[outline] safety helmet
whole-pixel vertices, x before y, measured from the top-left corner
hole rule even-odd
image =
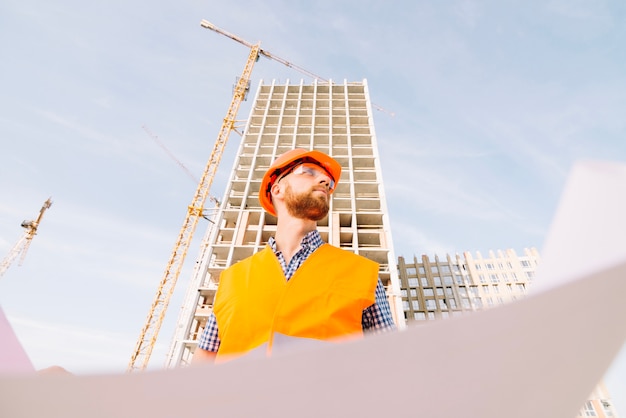
[[[304,149],[293,149],[282,154],[273,162],[263,177],[259,192],[259,200],[263,208],[272,215],[276,216],[276,212],[271,197],[271,188],[276,179],[280,178],[282,174],[299,164],[307,162],[312,162],[317,164],[324,168],[330,177],[334,180],[335,184],[333,188],[329,190],[329,194],[332,194],[339,180],[341,173],[341,165],[331,157],[319,151],[308,151]]]

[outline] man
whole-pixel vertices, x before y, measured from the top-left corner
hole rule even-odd
[[[266,249],[233,265],[222,273],[214,304],[214,309],[201,336],[193,358],[193,364],[238,356],[253,351],[268,355],[285,341],[327,341],[362,335],[363,331],[378,332],[395,328],[383,286],[378,277],[378,263],[322,242],[316,223],[328,214],[330,198],[341,175],[341,165],[329,156],[320,152],[294,148],[277,158],[265,174],[260,187],[259,198],[262,207],[277,218],[276,236],[269,239]]]

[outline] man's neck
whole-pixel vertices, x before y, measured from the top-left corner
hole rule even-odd
[[[287,217],[278,219],[277,228],[275,238],[277,250],[282,252],[282,253],[287,265],[295,253],[299,250],[302,239],[310,232],[317,229],[317,224],[315,221]]]

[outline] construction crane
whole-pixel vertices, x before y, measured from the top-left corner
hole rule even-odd
[[[228,139],[231,131],[235,128],[236,117],[241,103],[244,99],[249,88],[249,83],[252,70],[259,56],[260,43],[251,46],[249,56],[241,76],[237,81],[232,100],[222,124],[216,141],[191,203],[188,207],[184,222],[161,280],[155,298],[149,311],[145,325],[142,329],[129,363],[127,372],[144,370],[147,366],[172,295],[199,219],[203,214],[203,209]]]
[[[19,261],[18,265],[22,265],[24,259],[29,248],[33,238],[37,234],[37,229],[42,219],[44,213],[52,204],[51,198],[48,198],[43,205],[36,220],[32,220],[30,221],[26,220],[22,222],[21,226],[27,230],[24,233],[5,258],[0,266],[0,277],[4,274],[19,255]]]
[[[174,247],[146,320],[139,337],[127,368],[127,372],[143,370],[147,367],[152,352],[168,306],[181,270],[200,216],[202,216],[204,203],[209,195],[209,191],[231,131],[236,130],[235,123],[238,110],[250,87],[250,80],[253,67],[261,55],[294,69],[314,79],[325,82],[329,81],[303,68],[260,48],[260,42],[253,44],[212,24],[205,20],[201,20],[201,26],[238,42],[251,49],[241,77],[237,81],[231,103],[224,119],[210,157],[199,183],[191,204],[188,209],[183,225]],[[372,104],[376,109],[387,112],[383,107]]]

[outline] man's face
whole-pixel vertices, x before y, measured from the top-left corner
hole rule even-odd
[[[286,181],[285,190],[285,205],[290,215],[297,218],[318,221],[324,218],[327,214],[329,210],[329,197],[327,185],[322,183],[312,183],[309,181],[308,187],[304,181],[298,181],[299,188],[302,192],[296,192],[290,183]],[[307,180],[305,179],[295,179],[298,180]]]

